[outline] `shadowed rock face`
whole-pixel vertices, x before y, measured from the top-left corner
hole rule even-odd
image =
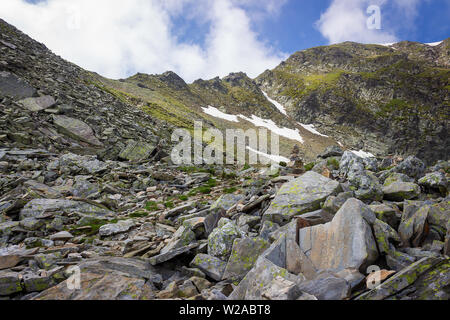
[[[32,87],[26,82],[15,75],[8,72],[3,72],[3,70],[0,74],[0,93],[3,95],[12,96],[16,98],[26,98],[34,96],[36,94],[36,90]]]

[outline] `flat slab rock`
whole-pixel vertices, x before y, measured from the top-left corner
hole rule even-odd
[[[345,203],[337,213],[332,221],[326,224],[300,229],[299,234],[299,244],[300,248],[311,261],[317,270],[325,270],[329,269],[337,272],[346,269],[360,269],[373,263],[378,257],[377,245],[372,232],[370,224],[375,222],[375,216],[368,206],[356,199],[353,198],[346,201]]]
[[[20,212],[20,218],[23,219],[29,217],[38,217],[43,214],[47,212],[56,212],[77,213],[81,215],[84,215],[96,217],[102,217],[112,213],[112,211],[84,202],[80,201],[67,200],[63,199],[34,199],[26,204],[24,208]]]
[[[32,98],[27,98],[19,102],[21,105],[30,111],[35,112],[39,111],[44,110],[53,106],[57,103],[56,102],[52,96],[40,96],[42,97]]]
[[[11,73],[7,72],[0,72],[0,94],[11,96],[17,98],[26,98],[31,97],[36,94],[36,90],[32,87],[26,82],[15,75]]]
[[[290,220],[293,216],[308,212],[314,211],[320,209],[320,203],[326,200],[327,197],[336,193],[339,191],[340,187],[339,183],[312,171],[309,171],[300,177],[283,185],[272,202],[270,206],[264,215],[264,220],[270,220],[274,222],[284,224]]]
[[[62,133],[76,140],[88,143],[94,146],[98,147],[102,147],[103,145],[97,138],[94,133],[91,127],[85,123],[77,119],[72,118],[62,115],[53,115],[53,121],[54,123]]]

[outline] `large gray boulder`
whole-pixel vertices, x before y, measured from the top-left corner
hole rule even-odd
[[[426,166],[425,165],[421,160],[414,156],[410,156],[407,158],[391,170],[394,172],[402,173],[412,178],[416,179],[416,180],[421,178],[424,174]]]
[[[441,257],[425,257],[400,271],[383,283],[357,298],[359,300],[407,299],[422,300],[448,300],[450,297],[448,290],[450,283],[450,269],[449,267],[450,259]]]
[[[108,215],[112,214],[113,212],[105,208],[88,203],[80,201],[67,200],[63,199],[34,199],[27,203],[21,211],[19,215],[21,219],[32,217],[39,217],[49,212],[58,212],[75,213],[81,216],[86,216],[98,218],[104,218]]]
[[[101,226],[99,230],[99,234],[101,237],[105,237],[114,235],[126,232],[135,226],[135,222],[131,219],[127,220],[122,220],[114,224],[108,224]]]
[[[94,133],[91,127],[82,121],[77,119],[72,118],[62,115],[53,115],[53,121],[55,125],[62,133],[72,138],[89,144],[96,147],[102,147],[103,145],[97,138]]]
[[[214,229],[212,233],[208,236],[208,254],[212,256],[216,257],[224,261],[227,261],[232,251],[233,243],[236,238],[240,238],[244,236],[241,230],[236,226],[234,222],[224,218],[222,218],[219,222],[218,228]]]
[[[47,109],[55,105],[56,103],[53,97],[51,96],[40,96],[42,97],[32,98],[27,98],[19,102],[21,105],[30,111],[35,112]]]
[[[101,258],[84,261],[78,266],[80,271],[80,289],[74,290],[76,273],[71,273],[72,277],[56,286],[47,289],[32,299],[34,300],[137,300],[152,299],[155,297],[154,290],[154,284],[162,282],[162,278],[148,262],[142,261],[135,259],[105,257]]]
[[[300,229],[299,234],[299,245],[301,249],[312,262],[316,269],[321,270],[331,269],[338,272],[344,269],[355,269],[362,270],[374,262],[378,257],[377,245],[372,232],[371,226],[375,221],[376,217],[367,205],[356,199],[349,199],[336,214],[333,220],[326,224]]]
[[[263,220],[269,220],[281,224],[285,224],[290,221],[293,216],[313,211],[320,209],[321,203],[325,201],[330,196],[338,193],[340,189],[339,183],[314,172],[310,171],[300,177],[283,185],[268,209],[264,214]]]
[[[250,270],[228,298],[230,300],[258,300],[267,299],[269,294],[274,285],[274,281],[279,282],[281,281],[287,285],[279,290],[285,292],[285,289],[290,289],[290,295],[285,295],[285,298],[296,299],[296,297],[291,294],[295,292],[298,296],[301,295],[301,291],[295,290],[294,286],[297,286],[307,279],[301,274],[295,275],[289,272],[286,268],[286,237],[284,234],[266,250],[257,260],[254,267]],[[270,294],[272,296],[275,294]]]
[[[36,94],[36,90],[32,87],[26,82],[15,75],[11,73],[7,72],[0,72],[0,94],[22,99],[34,96]]]
[[[133,141],[135,140],[132,140],[128,141],[127,146],[123,149],[119,155],[119,158],[126,160],[133,161],[140,161],[149,158],[155,149],[156,148],[152,145],[144,142]]]
[[[224,273],[223,279],[236,279],[241,280],[246,274],[254,265],[258,257],[269,247],[269,243],[265,240],[259,237],[255,238],[250,238],[246,237],[244,238],[239,238],[234,240],[233,248]]]
[[[421,192],[420,188],[417,184],[409,182],[392,182],[388,186],[384,186],[382,190],[384,194],[384,198],[388,200],[395,201],[400,201],[413,199],[419,196]]]

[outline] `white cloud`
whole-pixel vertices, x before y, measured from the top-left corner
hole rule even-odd
[[[23,0],[0,0],[0,17],[17,27],[35,39],[42,42],[54,52],[86,69],[95,71],[105,76],[115,78],[127,77],[136,72],[151,73],[161,73],[168,70],[175,71],[187,81],[203,78],[207,79],[237,71],[243,71],[254,77],[269,68],[273,68],[287,56],[259,39],[259,35],[251,28],[255,18],[249,15],[249,11],[261,13],[257,17],[266,19],[278,12],[285,0],[280,3],[274,0],[137,0],[48,0],[35,5],[28,3]],[[190,42],[184,42],[179,39],[175,20],[181,16],[185,19],[193,19],[209,29],[205,31],[205,40],[203,46]],[[80,28],[72,28],[78,24]]]
[[[346,41],[351,41],[363,43],[393,43],[399,41],[396,35],[396,31],[407,26],[411,27],[412,23],[417,15],[417,8],[420,2],[428,0],[333,0],[331,4],[317,22],[317,27],[324,37],[331,43],[338,43]],[[366,11],[370,5],[374,5],[378,6],[382,9],[381,20],[381,29],[370,29],[366,26],[369,15]],[[382,10],[389,6],[387,12]]]

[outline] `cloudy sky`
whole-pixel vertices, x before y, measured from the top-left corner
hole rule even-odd
[[[222,77],[232,72],[243,71],[252,77],[274,67],[294,52],[311,47],[346,41],[353,41],[365,43],[387,43],[406,40],[428,43],[442,40],[450,36],[449,20],[450,14],[450,0],[126,0],[0,0],[0,17],[44,44],[55,53],[85,68],[111,78],[124,78],[139,72],[153,74],[171,70],[177,73],[189,82],[200,78],[209,79],[218,76]],[[379,8],[379,14],[374,8]]]

